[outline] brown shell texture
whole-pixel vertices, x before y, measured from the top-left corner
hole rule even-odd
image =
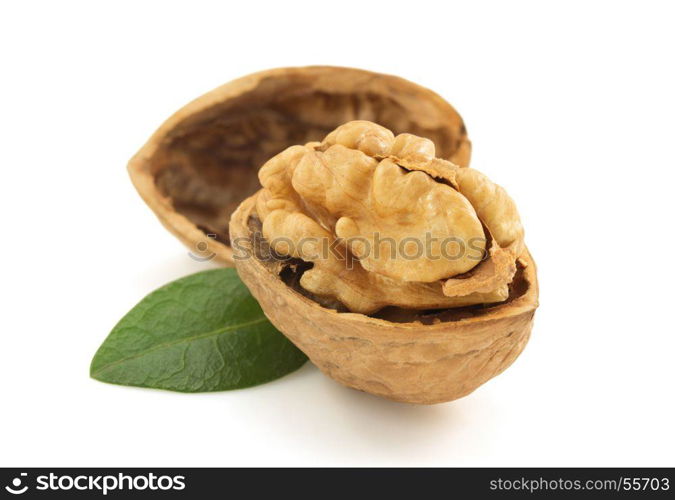
[[[290,146],[320,140],[339,125],[352,120],[368,120],[376,122],[398,134],[406,132],[429,138],[436,144],[436,155],[463,167],[469,164],[471,148],[462,119],[452,106],[432,91],[398,77],[349,68],[317,66],[275,69],[252,74],[225,84],[190,103],[168,119],[130,161],[128,168],[135,187],[166,228],[192,249],[200,242],[206,242],[218,260],[227,265],[233,263],[228,228],[231,215],[241,201],[259,190],[257,171],[266,161]]]
[[[345,123],[320,141],[291,147],[266,162],[259,173],[263,189],[243,202],[231,218],[230,233],[238,272],[275,326],[290,338],[325,373],[347,386],[399,401],[428,404],[452,400],[465,395],[509,366],[523,349],[529,337],[539,294],[534,263],[523,243],[523,229],[514,203],[504,190],[478,171],[436,158],[434,142],[408,133],[396,134],[378,124],[362,120]],[[440,258],[437,241],[471,239],[481,242],[479,258],[469,259],[463,252]],[[376,240],[400,243],[411,240],[424,241],[424,251],[402,256],[372,244]],[[322,241],[342,252],[319,252]]]
[[[243,202],[233,215],[230,226],[231,237],[254,254],[254,258],[235,259],[237,271],[272,323],[300,348],[321,371],[343,385],[396,401],[420,404],[432,404],[450,401],[467,395],[478,387],[510,366],[524,348],[529,338],[538,301],[538,286],[534,261],[525,248],[518,260],[518,268],[508,301],[489,307],[474,307],[450,309],[429,314],[413,315],[395,312],[385,318],[336,310],[322,305],[299,290],[293,281],[294,262],[283,263],[269,259],[265,252],[258,249],[254,238],[256,194]]]

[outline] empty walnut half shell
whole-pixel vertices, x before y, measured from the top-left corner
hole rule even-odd
[[[437,158],[432,140],[406,133],[395,135],[385,127],[364,120],[343,124],[320,141],[291,147],[267,161],[258,174],[263,188],[242,203],[229,221],[236,269],[273,324],[305,352],[318,368],[344,385],[398,401],[429,404],[453,400],[466,395],[508,367],[521,352],[529,338],[539,294],[535,265],[523,241],[523,229],[514,203],[504,190],[478,171]]]
[[[239,203],[259,189],[257,172],[264,162],[290,146],[322,139],[327,133],[347,121],[359,119],[376,121],[397,133],[407,132],[431,138],[436,145],[438,155],[460,165],[468,166],[471,148],[462,119],[452,106],[432,91],[398,77],[349,68],[331,67],[296,67],[263,71],[230,82],[193,101],[169,118],[130,161],[129,170],[133,182],[142,197],[168,229],[193,250],[199,242],[208,242],[208,251],[224,264],[232,264],[232,254],[228,230],[230,216]]]

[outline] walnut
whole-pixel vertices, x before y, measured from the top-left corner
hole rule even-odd
[[[267,161],[258,172],[262,189],[241,204],[230,220],[230,236],[234,246],[237,270],[272,322],[298,346],[324,372],[345,385],[396,400],[417,403],[436,403],[464,396],[509,366],[523,349],[529,337],[539,294],[534,263],[523,242],[523,229],[514,203],[504,190],[478,171],[437,158],[434,141],[407,133],[394,134],[385,127],[368,121],[352,121],[338,127],[321,141],[292,146]],[[442,251],[447,241],[454,246],[450,253]]]
[[[242,200],[251,195],[259,188],[256,173],[263,163],[289,146],[319,140],[342,123],[359,119],[377,121],[397,133],[408,132],[432,138],[438,149],[437,154],[461,165],[468,165],[471,148],[462,119],[450,105],[435,93],[401,78],[356,69],[318,66],[298,68],[280,68],[249,75],[221,86],[185,106],[163,124],[129,163],[129,172],[136,188],[164,225],[195,252],[195,245],[208,242],[209,249],[221,263],[232,264],[232,254],[228,230],[230,216]]]
[[[299,285],[314,295],[338,301],[351,311],[368,314],[387,306],[428,309],[500,302],[508,299],[508,287],[516,271],[515,263],[523,248],[523,231],[515,205],[504,190],[473,169],[459,167],[447,161],[436,158],[433,141],[405,133],[396,136],[386,128],[368,121],[353,121],[339,127],[319,143],[291,147],[268,161],[260,170],[259,176],[263,189],[257,199],[257,212],[262,222],[263,235],[277,253],[313,263],[313,267],[302,275]],[[320,251],[319,246],[341,249],[341,253]]]

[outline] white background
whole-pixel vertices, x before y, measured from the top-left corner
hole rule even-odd
[[[0,12],[1,263],[0,368],[0,466],[446,465],[529,466],[675,466],[673,246],[675,132],[674,17],[668,3],[447,2],[409,2],[131,2],[43,2],[3,3]],[[472,164],[506,187],[517,202],[527,231],[526,240],[540,268],[541,302],[529,347],[509,370],[462,400],[427,408],[393,403],[338,386],[310,365],[274,383],[243,391],[190,395],[106,385],[88,378],[89,360],[114,324],[144,295],[171,280],[205,268],[187,257],[187,250],[162,228],[128,181],[125,163],[162,121],[186,102],[233,78],[271,67],[308,64],[344,65],[397,74],[434,89],[455,105],[467,122],[475,153]]]

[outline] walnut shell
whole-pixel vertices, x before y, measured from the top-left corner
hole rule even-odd
[[[303,294],[297,282],[302,263],[270,259],[259,238],[253,238],[260,225],[255,213],[257,193],[243,202],[233,215],[230,224],[231,239],[251,250],[253,258],[235,259],[238,273],[260,304],[270,321],[310,358],[313,363],[327,375],[344,385],[393,400],[421,404],[432,404],[449,401],[465,396],[507,368],[521,352],[529,339],[535,310],[538,304],[538,287],[535,264],[526,248],[520,256],[507,301],[495,305],[454,308],[434,312],[414,311],[391,311],[378,317],[335,310],[321,305]]]
[[[239,203],[258,189],[257,171],[265,161],[292,145],[321,139],[342,123],[358,119],[375,121],[398,133],[408,132],[432,139],[436,145],[437,155],[461,166],[468,166],[471,148],[462,119],[452,106],[432,91],[398,77],[349,68],[317,66],[313,67],[281,68],[256,73],[230,82],[193,101],[170,117],[131,160],[128,167],[134,186],[165,227],[191,248],[211,235],[209,249],[221,263],[232,264],[232,254],[228,231],[230,216]]]

